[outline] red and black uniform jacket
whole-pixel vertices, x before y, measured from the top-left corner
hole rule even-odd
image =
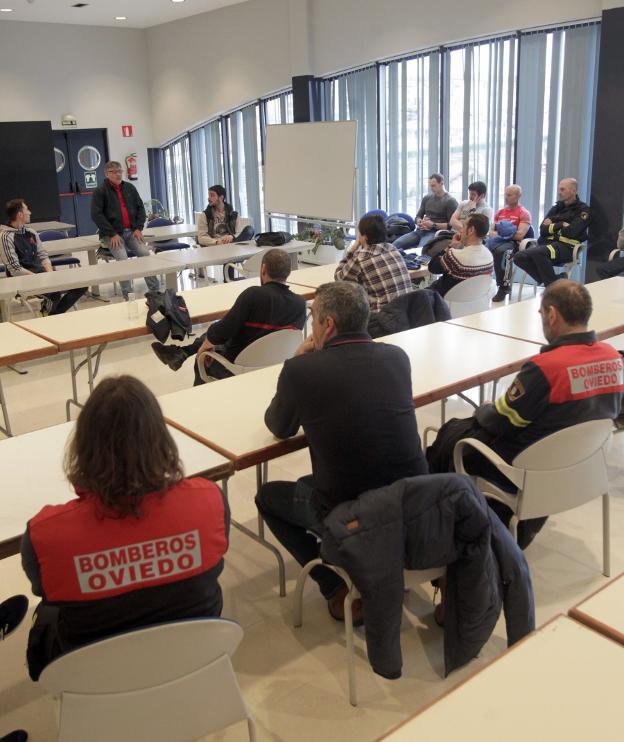
[[[219,321],[212,324],[206,334],[209,341],[215,345],[223,346],[223,355],[232,362],[240,352],[254,341],[274,331],[284,329],[302,329],[305,323],[306,311],[305,299],[292,292],[286,284],[277,282],[271,282],[258,286],[252,286],[241,293],[228,313]]]
[[[594,331],[561,336],[550,344],[542,347],[540,354],[530,359],[522,368],[507,391],[493,404],[482,405],[475,413],[478,423],[496,437],[490,446],[509,463],[525,448],[548,435],[575,424],[598,419],[615,419],[620,413],[624,388],[624,361],[618,351],[608,344],[597,341]]]
[[[181,619],[220,615],[222,607],[221,590],[217,580],[223,568],[223,557],[228,547],[229,509],[218,485],[200,478],[182,480],[164,494],[152,493],[145,496],[141,505],[142,517],[106,516],[97,497],[88,492],[63,505],[45,506],[29,523],[22,541],[22,562],[34,594],[42,597],[42,603],[59,607],[58,630],[62,651],[118,633],[143,626]]]

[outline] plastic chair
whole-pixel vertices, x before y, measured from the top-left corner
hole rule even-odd
[[[495,466],[517,489],[516,493],[510,492],[480,476],[470,477],[485,496],[498,500],[510,508],[514,514],[510,522],[510,531],[517,539],[517,521],[547,516],[575,508],[602,495],[603,515],[603,574],[608,577],[610,573],[609,491],[606,456],[614,427],[612,420],[603,419],[581,423],[561,430],[542,439],[525,449],[509,464],[484,443],[472,438],[460,440],[454,448],[454,465],[457,473],[466,475],[463,460],[465,450],[478,452]]]
[[[71,255],[61,254],[63,255],[51,256],[50,259],[51,263],[54,268],[61,266],[78,267],[81,265],[79,259]],[[42,242],[50,241],[54,241],[62,239],[66,239],[67,235],[63,232],[58,230],[45,230],[39,233],[39,237]]]
[[[352,706],[357,706],[357,691],[354,658],[354,636],[352,618],[352,602],[361,596],[345,570],[319,558],[310,561],[302,569],[297,579],[293,600],[294,605],[293,618],[293,624],[297,629],[303,625],[303,592],[306,580],[311,570],[316,566],[322,565],[332,570],[343,579],[348,589],[344,601],[345,635],[349,683],[349,700]],[[446,575],[446,567],[441,567],[428,570],[404,570],[404,585],[408,589]]]
[[[583,242],[574,246],[572,258],[570,262],[559,265],[554,265],[553,268],[562,268],[568,275],[571,279],[574,270],[578,268],[578,281],[581,282],[581,268],[580,261],[583,253],[587,247],[587,243]],[[525,238],[520,242],[519,251],[522,251],[538,243],[534,238]],[[517,301],[521,300],[522,295],[527,275],[523,270],[519,284]],[[517,271],[522,269],[514,264],[510,280],[513,283]],[[535,297],[537,294],[537,284],[533,287]]]
[[[482,275],[467,279],[454,286],[446,293],[444,297],[449,306],[452,318],[456,318],[488,309],[489,307],[489,299],[492,283],[491,275]]]
[[[199,354],[197,360],[200,376],[204,382],[215,381],[207,372],[204,361],[206,357],[212,358],[234,375],[238,375],[280,363],[293,356],[303,339],[301,330],[284,329],[274,331],[256,340],[241,351],[233,363],[214,351],[205,351]]]
[[[250,740],[256,740],[255,722],[244,702],[230,659],[242,639],[243,630],[237,623],[220,619],[199,619],[163,624],[122,634],[85,646],[60,657],[45,668],[40,677],[40,684],[57,697],[60,703],[59,742],[106,742],[131,739],[135,742],[183,742],[198,738],[242,720],[247,720]]]

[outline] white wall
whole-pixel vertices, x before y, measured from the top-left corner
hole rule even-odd
[[[0,21],[0,121],[52,120],[52,129],[60,129],[61,114],[72,113],[77,119],[79,128],[108,128],[110,158],[123,161],[127,154],[136,151],[139,159],[139,179],[136,184],[143,198],[149,198],[150,191],[146,149],[153,141],[150,113],[145,32],[138,30],[8,21]],[[123,138],[121,132],[122,124],[134,124],[134,138]]]

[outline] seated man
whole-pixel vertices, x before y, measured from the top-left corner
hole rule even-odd
[[[134,185],[123,180],[123,172],[120,162],[109,161],[104,166],[105,178],[103,183],[94,190],[91,203],[91,218],[98,228],[101,245],[110,252],[115,260],[120,261],[127,260],[129,256],[134,257],[150,256],[150,251],[142,236],[142,232],[146,219],[146,214],[142,199]],[[144,277],[149,291],[159,291],[160,287],[158,276]],[[131,290],[131,281],[123,279],[120,283],[123,296],[126,301]]]
[[[152,343],[152,348],[159,359],[176,372],[186,359],[204,351],[214,350],[230,361],[234,361],[237,355],[251,343],[269,333],[281,329],[303,329],[306,317],[306,300],[292,292],[286,283],[291,267],[289,255],[278,247],[264,252],[261,265],[260,286],[253,286],[246,289],[239,295],[229,312],[220,320],[211,324],[206,333],[187,346],[165,345],[159,342]],[[226,378],[232,374],[216,361],[206,364],[209,375],[216,379]],[[203,384],[196,360],[194,385]]]
[[[222,185],[214,185],[209,188],[208,195],[208,204],[205,210],[198,215],[197,222],[197,239],[200,245],[228,244],[234,242],[246,241],[252,238],[254,234],[254,230],[252,226],[241,227],[239,215],[225,199],[226,192]]]
[[[609,278],[620,275],[624,275],[624,257],[615,257],[614,259],[600,264],[597,268],[598,276],[602,279]],[[624,229],[621,229],[618,236],[617,245],[618,250],[624,250]]]
[[[511,184],[504,190],[505,206],[497,212],[494,218],[494,224],[485,243],[492,253],[494,260],[494,267],[498,291],[491,301],[496,302],[502,302],[511,291],[510,280],[511,267],[510,258],[518,249],[520,241],[525,238],[531,226],[531,214],[519,203],[523,191],[519,185]]]
[[[445,251],[437,256],[432,258],[428,265],[428,270],[434,274],[443,274],[429,287],[444,296],[454,286],[467,279],[482,275],[489,275],[492,271],[493,262],[491,252],[484,246],[483,241],[489,231],[489,220],[484,214],[473,214],[464,221],[461,231]]]
[[[265,414],[265,421],[270,431],[279,438],[291,437],[303,426],[312,459],[312,475],[297,482],[271,482],[262,486],[256,498],[259,511],[276,537],[302,566],[319,555],[317,540],[306,531],[319,529],[324,517],[340,502],[355,498],[364,491],[386,485],[402,478],[428,473],[421,447],[413,407],[410,362],[404,351],[395,346],[372,341],[366,330],[369,314],[369,303],[364,289],[356,283],[340,281],[318,287],[312,308],[312,332],[292,359],[286,361],[278,381],[276,394]],[[335,573],[324,567],[317,567],[310,573],[317,582],[334,618],[342,620],[346,585]],[[354,604],[354,620],[361,621],[361,603]]]
[[[487,187],[483,181],[475,181],[468,186],[468,191],[469,199],[465,200],[460,203],[450,219],[450,226],[455,232],[460,233],[465,220],[472,214],[476,213],[483,214],[491,221],[494,210],[486,203]]]
[[[589,206],[578,198],[577,192],[578,184],[574,178],[564,178],[558,185],[559,200],[548,212],[540,226],[540,235],[537,244],[519,252],[513,257],[513,261],[539,284],[547,286],[558,278],[567,278],[566,273],[555,274],[553,266],[571,261],[574,247],[586,239],[590,218]]]
[[[521,451],[542,438],[577,423],[600,419],[616,419],[620,412],[624,388],[624,364],[621,356],[611,345],[597,341],[595,333],[587,330],[592,310],[591,298],[585,286],[569,280],[560,280],[548,287],[543,293],[540,310],[544,334],[548,344],[542,347],[540,353],[525,363],[511,385],[495,404],[482,404],[467,423],[466,433],[457,437],[475,437],[485,442],[509,464]],[[466,460],[468,472],[500,481],[501,475],[486,461],[476,454]],[[520,521],[518,543],[523,548],[527,547],[546,519]],[[511,514],[506,506],[490,501],[491,505],[508,525]],[[449,438],[445,440],[449,461],[456,441]],[[446,467],[435,466],[429,458],[433,468],[439,472]],[[458,423],[455,419],[447,424],[452,428]],[[444,425],[438,435],[445,436]],[[447,460],[443,452],[442,459]]]
[[[11,633],[19,626],[25,617],[28,609],[28,598],[23,595],[16,595],[0,603],[0,641],[4,640]],[[23,730],[16,730],[7,734],[0,738],[0,742],[27,742],[28,738],[28,734]]]
[[[37,233],[25,226],[30,223],[31,212],[23,198],[16,198],[7,202],[6,207],[7,225],[0,225],[0,261],[5,265],[8,276],[19,276],[53,271],[53,267]],[[51,315],[62,314],[72,307],[87,290],[87,287],[71,289],[64,292],[52,292],[44,294],[41,309],[43,315]]]
[[[450,219],[457,208],[457,201],[444,188],[444,178],[440,173],[435,173],[430,176],[429,182],[431,193],[424,196],[416,216],[416,227],[414,231],[397,238],[393,243],[396,248],[402,251],[420,246],[425,246],[435,237],[436,231],[449,228]]]
[[[408,270],[402,256],[392,244],[387,242],[386,228],[381,216],[365,216],[358,223],[358,237],[346,251],[335,272],[335,279],[360,283],[368,295],[371,309],[374,313],[399,296],[414,290]]]

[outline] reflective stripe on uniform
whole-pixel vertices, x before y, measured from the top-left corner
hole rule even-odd
[[[568,238],[563,236],[559,236],[557,239],[558,241],[563,243],[568,244],[575,246],[581,243],[579,242],[581,241],[570,238]]]
[[[528,426],[531,422],[521,417],[517,411],[510,407],[503,394],[496,402],[495,406],[498,413],[508,418],[509,422],[515,427],[523,428]]]

